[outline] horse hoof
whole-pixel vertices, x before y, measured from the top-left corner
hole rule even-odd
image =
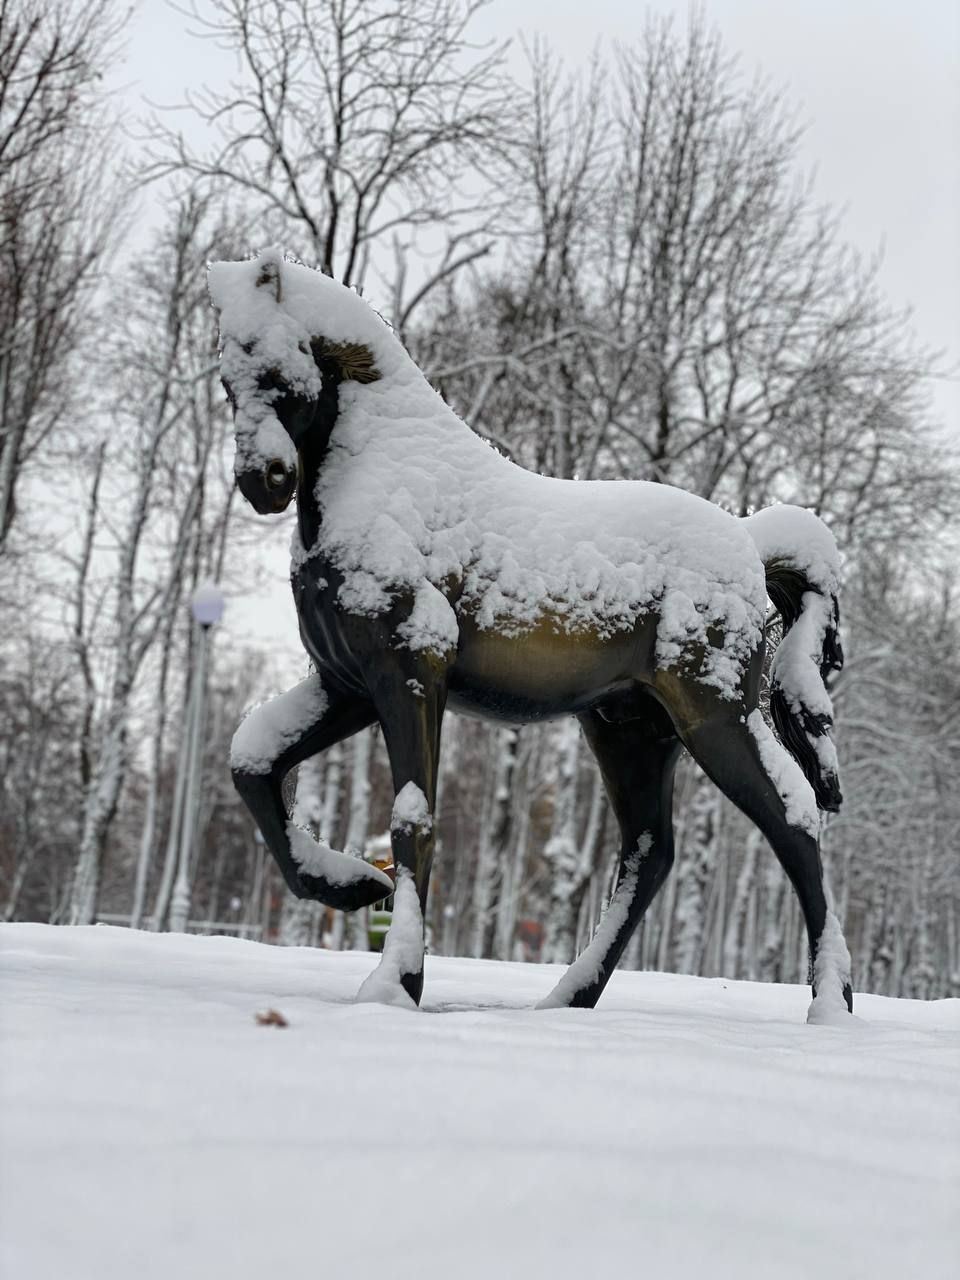
[[[376,1003],[416,1011],[419,1001],[408,988],[406,979],[415,975],[398,975],[394,972],[385,971],[378,967],[365,979],[355,998],[357,1003]],[[419,987],[422,991],[423,976],[421,972]]]
[[[404,973],[400,975],[400,981],[403,988],[415,1005],[419,1006],[421,1000],[424,982],[424,973],[422,968],[416,973]]]
[[[300,872],[297,878],[296,897],[318,902],[332,908],[348,912],[372,905],[388,896],[392,891],[392,884],[383,882],[386,878],[379,874],[359,877],[346,884],[332,882],[323,877]],[[370,868],[371,872],[375,873],[375,868]]]
[[[815,992],[814,997],[809,1007],[806,1020],[808,1024],[845,1027],[862,1021],[853,1012],[852,990],[849,985],[845,985],[839,998],[835,987],[831,995],[825,992]]]

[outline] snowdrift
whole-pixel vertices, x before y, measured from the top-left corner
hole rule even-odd
[[[843,1029],[805,1025],[808,989],[641,973],[616,973],[598,1010],[533,1010],[560,976],[557,968],[427,957],[427,999],[419,1014],[351,1000],[377,957],[270,947],[231,939],[147,934],[116,929],[2,925],[2,991],[0,995],[0,1274],[21,1280],[170,1280],[382,1274],[396,1279],[626,1276],[766,1278],[954,1277],[960,1257],[960,1001],[924,1003],[857,996],[858,1020]],[[289,1026],[260,1026],[254,1016],[273,1007]]]

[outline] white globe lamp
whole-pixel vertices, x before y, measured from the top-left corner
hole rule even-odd
[[[223,614],[225,603],[225,598],[220,588],[214,583],[206,582],[200,584],[195,590],[191,599],[191,610],[194,618],[202,627],[206,628],[218,623]]]

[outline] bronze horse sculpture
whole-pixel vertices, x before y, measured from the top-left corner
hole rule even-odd
[[[231,745],[232,775],[294,895],[348,910],[363,907],[395,889],[383,871],[318,842],[291,823],[282,798],[282,780],[298,763],[378,721],[388,752],[396,798],[390,823],[396,877],[393,921],[378,969],[362,985],[358,998],[418,1005],[423,987],[423,917],[429,885],[441,726],[446,707],[514,723],[575,714],[597,759],[622,835],[618,882],[595,937],[543,1004],[593,1007],[673,861],[672,785],[681,746],[765,835],[799,895],[810,942],[814,996],[809,1019],[828,1021],[852,1008],[849,955],[826,896],[818,847],[819,810],[836,810],[841,803],[825,675],[842,663],[837,627],[838,556],[831,534],[817,517],[796,507],[773,507],[741,520],[682,490],[655,483],[562,481],[535,475],[506,460],[462,423],[429,384],[388,326],[358,294],[271,249],[250,261],[212,264],[209,288],[220,318],[222,379],[235,415],[237,484],[259,514],[281,512],[297,495],[292,580],[302,639],[316,672],[245,717]],[[772,665],[771,711],[782,746],[758,710],[768,593],[786,631]]]

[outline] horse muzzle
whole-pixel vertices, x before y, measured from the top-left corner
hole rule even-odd
[[[246,469],[237,473],[237,482],[243,496],[260,515],[280,513],[287,508],[295,492],[298,472],[280,459],[270,459],[263,468]]]

